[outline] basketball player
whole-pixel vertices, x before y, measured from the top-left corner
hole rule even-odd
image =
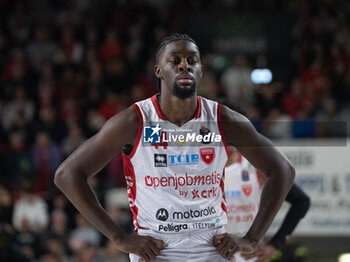
[[[196,95],[196,91],[202,72],[199,48],[192,38],[183,34],[174,34],[163,39],[156,53],[155,75],[160,79],[160,94],[135,104],[111,118],[96,135],[89,139],[67,158],[57,170],[55,176],[55,183],[84,216],[122,251],[130,254],[131,261],[226,261],[233,258],[235,252],[251,253],[263,237],[280,207],[293,182],[294,176],[294,168],[284,155],[279,152],[266,138],[258,134],[246,118],[224,106]],[[224,169],[227,158],[226,143],[232,143],[248,160],[268,177],[261,196],[261,205],[251,227],[245,236],[238,238],[226,233],[222,227],[227,221],[224,187]],[[123,153],[124,169],[128,188],[129,202],[134,216],[135,234],[126,234],[115,224],[100,205],[86,180],[100,171],[127,143]],[[169,130],[192,130],[197,138],[198,146],[193,146],[182,140],[171,146]],[[207,134],[218,134],[220,139],[213,141],[200,140],[200,133]]]
[[[229,145],[228,150],[230,155],[225,168],[225,192],[227,204],[228,222],[225,228],[227,232],[237,236],[244,236],[249,229],[259,207],[260,197],[263,185],[265,181],[265,176],[256,170],[233,146]],[[291,234],[299,222],[306,214],[310,205],[310,198],[294,183],[285,200],[292,205],[291,206],[279,230],[272,238],[269,243],[262,242],[253,253],[244,255],[243,259],[238,252],[235,254],[236,262],[257,262],[266,259],[272,258],[276,251],[282,247],[286,241],[287,237]]]

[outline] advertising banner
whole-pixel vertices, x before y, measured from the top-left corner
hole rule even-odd
[[[279,146],[279,148],[293,163],[296,169],[296,176],[295,183],[300,186],[311,199],[311,206],[309,211],[299,224],[293,234],[299,236],[350,236],[350,140],[343,141],[337,145],[334,140],[311,140],[309,141],[303,141],[303,145],[293,146]],[[285,203],[276,218],[268,232],[271,235],[277,231],[290,205]]]

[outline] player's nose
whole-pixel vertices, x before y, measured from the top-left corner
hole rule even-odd
[[[180,64],[179,65],[179,71],[182,72],[192,72],[192,68],[191,67],[187,61],[187,59],[182,59]]]

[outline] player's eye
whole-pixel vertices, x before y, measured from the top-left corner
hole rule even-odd
[[[188,63],[192,65],[196,64],[197,62],[198,64],[198,58],[194,57],[192,57],[188,59]]]
[[[170,58],[169,62],[173,64],[177,64],[180,63],[180,59],[176,57],[171,57],[173,58]]]

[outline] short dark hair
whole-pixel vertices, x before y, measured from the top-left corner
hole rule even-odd
[[[175,41],[184,40],[189,41],[193,43],[197,46],[196,42],[189,36],[187,34],[183,34],[176,33],[172,34],[171,35],[164,38],[162,40],[156,51],[156,56],[155,58],[156,60],[157,65],[159,61],[159,58],[165,47],[170,43]]]

